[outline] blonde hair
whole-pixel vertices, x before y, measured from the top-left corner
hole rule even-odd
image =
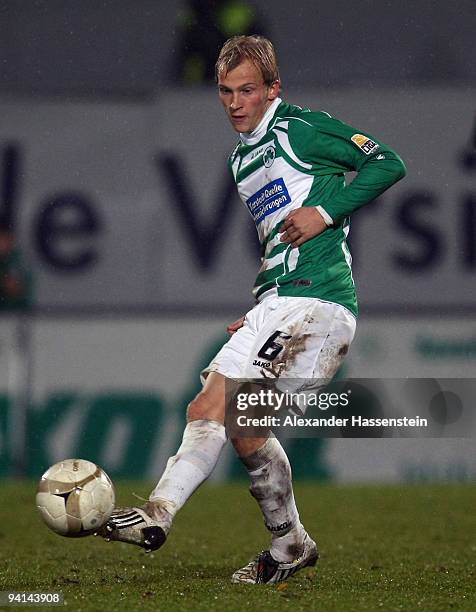
[[[262,76],[265,84],[269,86],[274,82],[279,80],[279,73],[274,46],[267,38],[257,35],[251,35],[249,36],[241,35],[232,37],[225,42],[220,52],[215,68],[216,80],[221,76],[226,76],[227,73],[235,68],[245,60],[249,60],[258,69]]]

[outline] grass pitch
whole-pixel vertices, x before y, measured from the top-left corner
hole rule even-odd
[[[358,611],[391,610],[421,611],[475,610],[476,517],[476,488],[470,485],[381,486],[339,487],[330,485],[296,484],[296,495],[304,523],[320,547],[321,559],[316,569],[305,569],[287,582],[271,586],[231,585],[230,575],[269,543],[257,506],[248,493],[246,484],[206,486],[199,490],[180,513],[167,543],[160,551],[146,556],[141,549],[125,544],[103,542],[100,538],[67,539],[50,532],[37,516],[34,504],[35,483],[0,482],[0,590],[62,591],[69,609],[76,611],[89,610],[141,611],[280,610]],[[122,505],[138,503],[131,491],[146,497],[151,487],[143,483],[122,483],[118,488],[118,499]]]

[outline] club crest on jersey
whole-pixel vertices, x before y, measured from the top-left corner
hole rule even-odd
[[[354,134],[351,138],[352,142],[353,142],[367,155],[371,154],[379,148],[379,145],[368,137],[361,134]]]
[[[243,157],[241,164],[241,169],[245,168],[246,167],[255,161],[258,157],[263,155],[264,151],[270,146],[266,144],[261,146],[257,149],[255,149]]]
[[[264,218],[291,202],[291,198],[283,178],[279,178],[267,184],[245,201],[256,225],[262,222]]]
[[[265,150],[262,157],[264,166],[268,168],[272,165],[275,159],[276,153],[275,148],[272,146],[268,146]]]

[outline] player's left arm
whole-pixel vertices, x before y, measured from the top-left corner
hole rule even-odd
[[[323,166],[327,165],[331,172],[357,171],[357,175],[352,182],[336,193],[328,200],[316,202],[316,207],[305,207],[292,211],[282,226],[282,240],[297,246],[318,235],[351,214],[357,209],[373,200],[399,180],[405,176],[406,170],[403,161],[392,149],[372,136],[321,113],[316,125],[311,127],[301,123],[296,123],[290,135],[301,150],[302,158]]]
[[[335,224],[372,201],[406,175],[406,168],[401,158],[387,145],[368,134],[357,130],[339,121],[328,118],[330,125],[327,132],[322,132],[320,137],[322,141],[329,143],[329,162],[346,164],[358,173],[352,181],[328,200],[320,203],[325,212],[331,217]]]

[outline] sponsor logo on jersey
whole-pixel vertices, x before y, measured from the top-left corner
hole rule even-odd
[[[379,148],[379,145],[368,137],[361,134],[354,134],[351,138],[352,142],[353,142],[367,155],[371,154]]]
[[[264,166],[268,168],[272,165],[275,159],[276,153],[275,148],[272,146],[268,146],[264,152],[262,157]]]
[[[245,201],[254,220],[257,225],[262,222],[264,218],[291,202],[291,198],[283,178],[279,178],[269,183],[262,188]]]

